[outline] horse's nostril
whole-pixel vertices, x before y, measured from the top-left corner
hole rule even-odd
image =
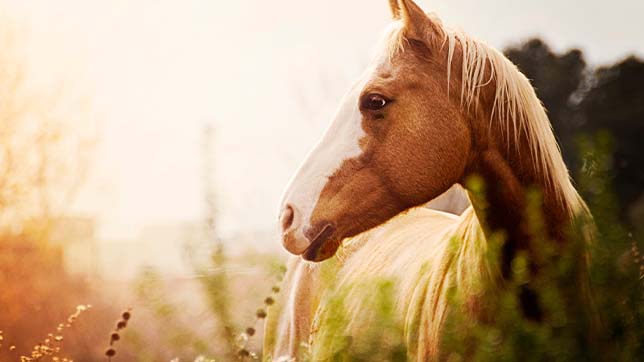
[[[280,221],[282,227],[282,231],[286,231],[292,226],[294,219],[294,210],[292,206],[290,205],[286,205],[286,206],[282,213]]]

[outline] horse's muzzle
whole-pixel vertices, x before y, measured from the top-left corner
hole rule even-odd
[[[305,224],[300,220],[301,216],[297,214],[297,209],[290,204],[286,204],[280,216],[280,224],[282,235],[282,243],[285,249],[292,254],[302,256],[303,259],[310,261],[319,261],[324,260],[332,256],[338,248],[328,247],[331,245],[326,245],[336,232],[335,226],[330,222],[320,222],[314,225],[309,226]]]

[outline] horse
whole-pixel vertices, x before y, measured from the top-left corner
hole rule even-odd
[[[409,359],[421,361],[441,359],[441,333],[450,310],[449,291],[456,287],[467,302],[461,312],[475,320],[487,318],[485,304],[511,275],[511,263],[519,253],[531,254],[537,247],[527,211],[532,189],[539,193],[544,234],[557,245],[565,245],[570,226],[582,219],[582,224],[593,225],[590,212],[573,185],[545,111],[528,79],[501,53],[481,41],[444,25],[436,15],[424,12],[413,0],[389,0],[393,21],[386,30],[366,71],[346,95],[327,131],[292,178],[280,204],[278,221],[283,247],[294,256],[289,260],[281,300],[270,308],[265,333],[265,353],[271,358],[297,359],[305,354],[318,361],[330,358],[338,334],[360,338],[375,324],[368,303],[380,289],[375,287],[377,279],[395,281],[385,289]],[[542,313],[537,295],[527,287],[521,291],[520,308],[526,317],[539,321]],[[332,332],[323,323],[337,313],[338,303],[329,296],[342,289],[341,302],[345,316]],[[504,241],[496,259],[489,259],[490,242],[501,234]],[[538,273],[539,265],[530,265],[530,272]],[[583,236],[589,243],[593,233],[585,232]],[[579,278],[582,284],[587,277],[582,269]]]

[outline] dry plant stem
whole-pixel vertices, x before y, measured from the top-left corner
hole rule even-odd
[[[126,328],[131,317],[131,308],[129,308],[121,314],[121,319],[117,321],[115,329],[110,335],[109,346],[105,353],[108,362],[110,362],[116,354],[116,350],[113,345],[120,340],[120,331]]]
[[[238,361],[242,362],[248,358],[257,359],[257,355],[248,349],[248,345],[250,338],[256,334],[258,324],[267,317],[266,309],[275,303],[275,297],[280,291],[280,287],[276,285],[271,288],[272,294],[264,299],[264,308],[261,308],[256,311],[256,317],[253,324],[245,329],[245,331],[240,334],[238,338],[238,343],[237,347],[239,348],[237,355]],[[281,282],[283,279],[286,269],[282,267],[276,281]]]
[[[65,329],[70,328],[81,314],[91,308],[91,305],[80,305],[76,307],[76,311],[68,317],[66,323],[60,323],[57,327],[55,333],[49,333],[44,341],[35,346],[29,356],[20,356],[20,362],[29,362],[40,361],[46,357],[50,357],[53,361],[68,362],[72,362],[72,360],[67,358],[59,358],[58,355],[61,350],[61,344],[63,340],[63,336],[62,334]],[[14,350],[15,346],[11,346],[9,350]]]

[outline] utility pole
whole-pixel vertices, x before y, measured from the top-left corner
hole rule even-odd
[[[214,135],[214,128],[211,124],[207,124],[204,129],[203,150],[202,154],[203,160],[203,171],[205,211],[205,229],[207,241],[213,244],[215,254],[223,253],[223,245],[218,235],[217,224],[217,215],[216,194],[214,184],[214,149],[213,145]]]

